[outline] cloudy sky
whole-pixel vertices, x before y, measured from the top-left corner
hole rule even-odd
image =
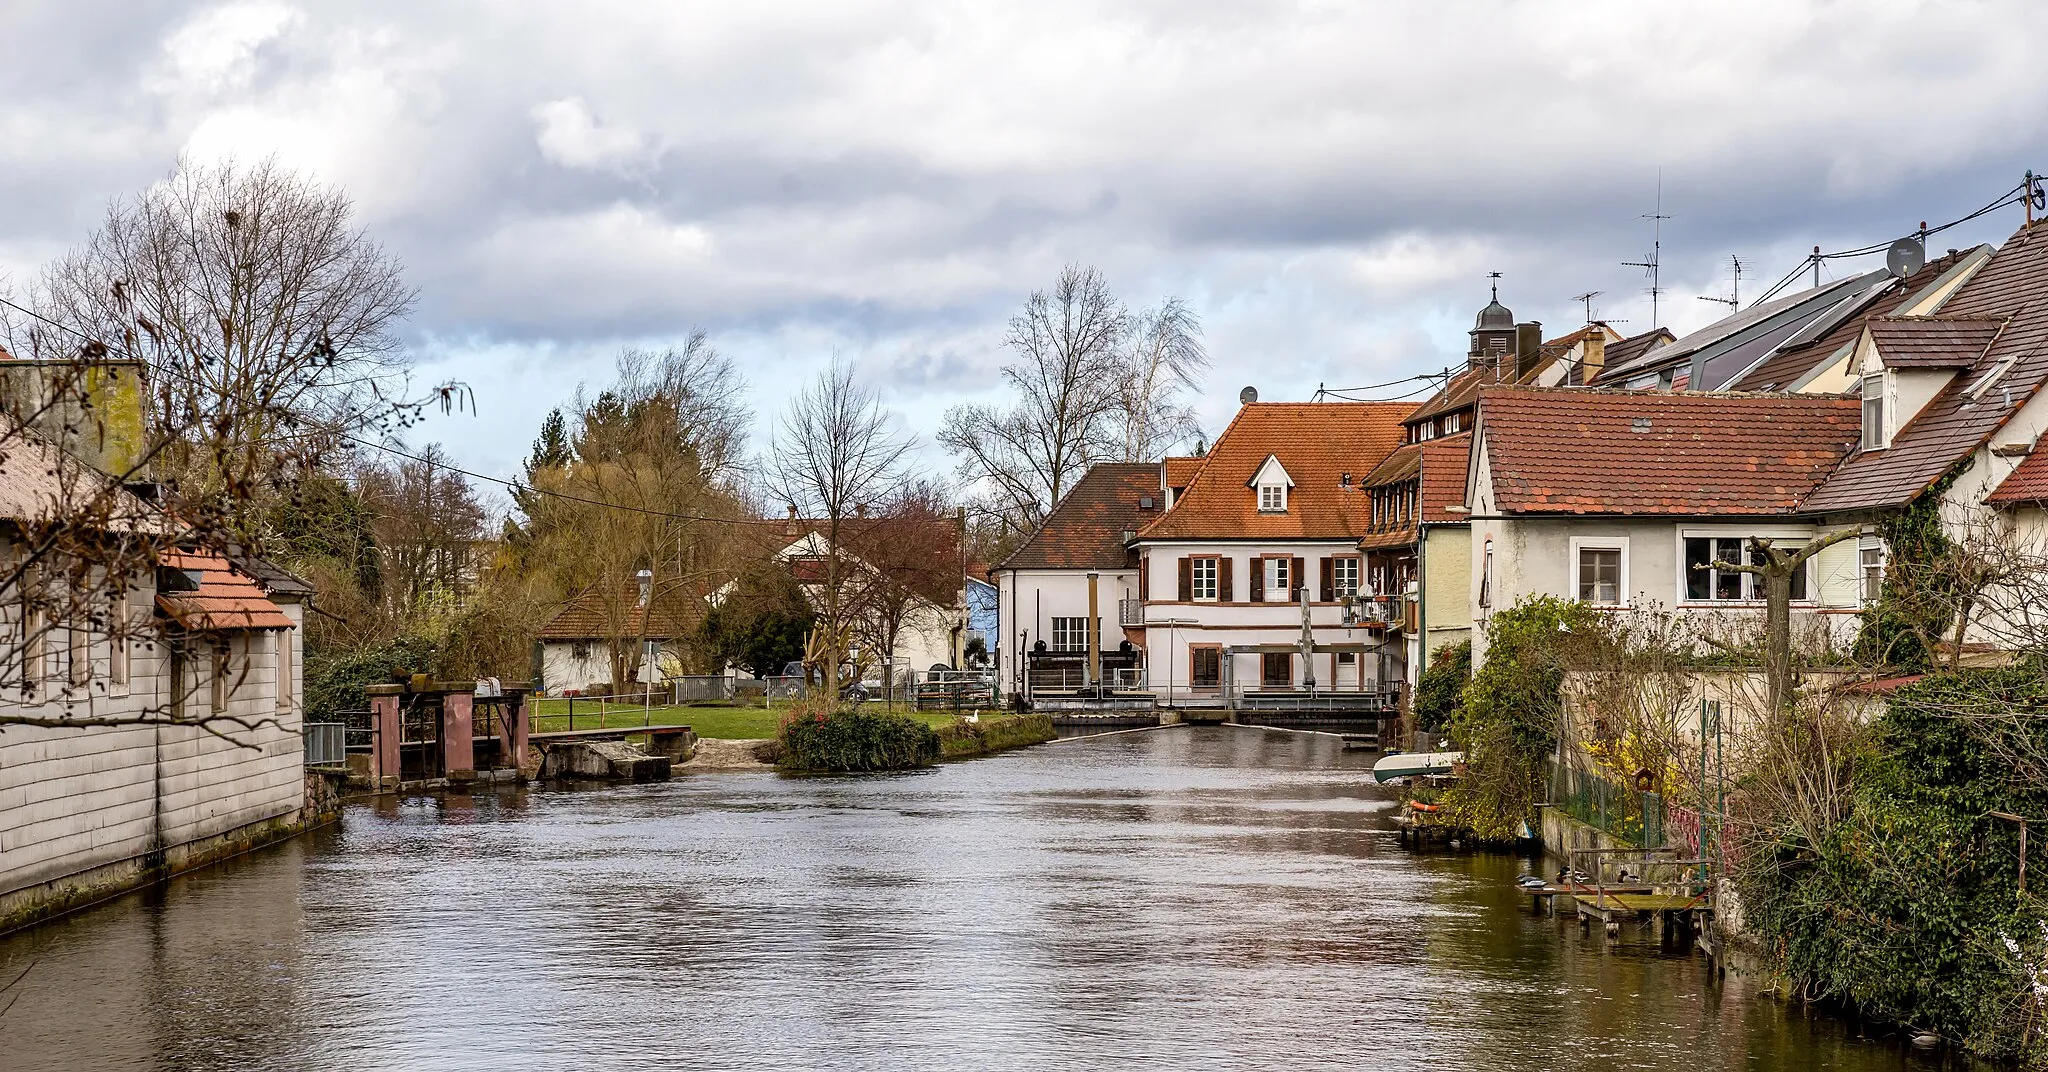
[[[1200,410],[1212,431],[1226,422],[1245,383],[1272,400],[1394,379],[1454,361],[1494,270],[1506,304],[1560,333],[1584,321],[1577,293],[1630,334],[1652,323],[1641,270],[1662,173],[1664,322],[1681,331],[1714,318],[1733,254],[1751,266],[1747,294],[1788,272],[1813,245],[1847,249],[1966,214],[2048,164],[2048,71],[2035,48],[2041,13],[2031,3],[1422,3],[1056,2],[607,3],[391,2],[171,4],[11,0],[0,22],[0,275],[19,283],[91,230],[109,200],[163,177],[177,157],[276,156],[348,191],[368,231],[404,261],[421,301],[408,330],[420,380],[460,379],[474,388],[479,410],[415,430],[476,469],[510,475],[548,407],[608,376],[615,351],[707,329],[748,375],[763,439],[784,394],[836,355],[855,364],[920,433],[956,400],[991,397],[1005,319],[1067,261],[1096,264],[1134,307],[1179,294],[1201,314],[1215,365]],[[2019,225],[2017,207],[1942,236],[1937,247],[2000,239]]]

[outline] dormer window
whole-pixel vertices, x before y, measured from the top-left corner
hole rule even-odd
[[[1460,415],[1456,413],[1446,415],[1443,419],[1444,434],[1448,436],[1457,433],[1460,429]]]
[[[1269,455],[1248,484],[1255,489],[1258,513],[1286,513],[1288,506],[1288,498],[1293,481],[1275,455]]]
[[[1882,371],[1864,374],[1861,384],[1862,409],[1861,414],[1861,450],[1872,451],[1883,449],[1889,444],[1885,429],[1885,409],[1886,377]]]

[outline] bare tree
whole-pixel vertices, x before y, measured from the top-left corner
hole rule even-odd
[[[1766,604],[1764,657],[1766,674],[1768,710],[1780,710],[1793,697],[1795,684],[1790,606],[1792,599],[1792,581],[1806,563],[1828,547],[1860,535],[1861,529],[1851,527],[1814,537],[1795,549],[1780,549],[1768,538],[1753,538],[1749,541],[1750,561],[1745,563],[1712,562],[1712,568],[1728,572],[1747,573],[1759,577],[1763,583]]]
[[[1198,390],[1200,375],[1210,363],[1201,341],[1200,321],[1179,297],[1169,297],[1156,307],[1140,314],[1133,320],[1130,340],[1125,349],[1119,384],[1122,461],[1137,462],[1153,460],[1176,445],[1200,433],[1192,408],[1181,400],[1180,392]]]
[[[40,356],[72,352],[76,335],[102,341],[116,352],[146,354],[153,366],[147,403],[150,426],[168,439],[158,474],[239,497],[235,482],[252,474],[270,478],[278,441],[403,422],[386,384],[405,362],[394,328],[415,302],[398,263],[356,227],[347,196],[266,159],[246,168],[231,162],[207,166],[183,158],[173,176],[131,200],[114,202],[97,233],[43,271],[36,302],[55,325],[26,324],[32,349]]]
[[[453,470],[438,443],[425,448],[417,458],[401,459],[394,466],[367,465],[358,477],[359,488],[373,518],[371,526],[379,556],[380,593],[387,615],[398,621],[432,609],[426,605],[435,600],[460,601],[477,579],[486,513],[465,476]]]
[[[1069,264],[1051,291],[1035,291],[1009,325],[1006,343],[1019,359],[1001,370],[1017,398],[1009,408],[965,404],[949,410],[938,439],[959,456],[960,475],[983,488],[997,514],[1022,531],[1034,530],[1057,501],[1093,464],[1114,455],[1115,418],[1125,400],[1125,348],[1133,319],[1095,268]]]
[[[846,542],[852,553],[845,585],[849,614],[856,638],[885,666],[893,666],[905,634],[920,630],[946,628],[964,582],[960,522],[950,509],[945,491],[934,482],[923,480],[908,482],[869,516],[849,524]]]
[[[837,696],[840,665],[851,647],[852,613],[844,587],[850,565],[847,543],[849,520],[894,496],[906,480],[906,456],[913,443],[895,431],[893,416],[876,394],[856,383],[852,367],[835,361],[809,386],[792,397],[772,446],[766,475],[773,492],[798,512],[815,519],[821,531],[824,574],[817,625],[817,646],[829,696]]]

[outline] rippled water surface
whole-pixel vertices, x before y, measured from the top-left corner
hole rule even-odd
[[[1890,1042],[1857,1040],[1855,1027],[1706,983],[1701,963],[1632,933],[1617,944],[1531,912],[1507,885],[1523,863],[1512,858],[1405,851],[1391,833],[1391,798],[1369,786],[1369,756],[1339,752],[1332,738],[1232,728],[1166,730],[1064,742],[915,775],[828,780],[713,773],[650,786],[419,799],[350,811],[340,827],[177,882],[162,896],[132,897],[0,943],[0,983],[33,961],[15,1005],[0,1016],[0,1069],[972,1069],[1251,1068],[1322,1069],[1931,1069]]]

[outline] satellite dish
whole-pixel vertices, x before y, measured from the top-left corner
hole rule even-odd
[[[1255,387],[1251,386],[1247,386],[1241,390],[1239,397],[1241,404],[1248,405],[1257,402],[1258,398],[1258,393]]]
[[[1907,237],[1894,242],[1887,252],[1887,268],[1890,274],[1900,279],[1905,279],[1918,272],[1925,264],[1925,248],[1923,239],[1916,237]]]

